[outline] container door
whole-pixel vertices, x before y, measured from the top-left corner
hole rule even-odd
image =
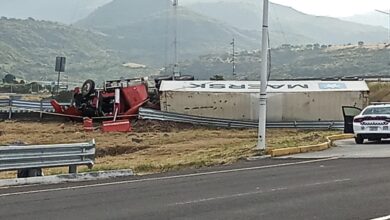
[[[361,109],[356,107],[348,106],[343,106],[342,108],[344,120],[344,133],[354,133],[353,126],[353,118],[357,115],[363,110]]]

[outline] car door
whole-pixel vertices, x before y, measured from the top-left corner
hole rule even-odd
[[[344,133],[354,133],[353,126],[353,118],[357,115],[363,110],[361,109],[356,107],[350,106],[343,106],[342,108],[344,120]]]

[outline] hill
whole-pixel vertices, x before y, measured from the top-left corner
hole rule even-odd
[[[71,81],[83,80],[89,78],[100,80],[112,78],[139,76],[145,76],[158,72],[153,68],[130,69],[123,66],[124,63],[137,62],[136,59],[129,59],[124,55],[114,50],[108,45],[112,44],[111,39],[105,35],[87,31],[77,28],[52,22],[30,20],[4,19],[0,20],[1,33],[0,34],[0,78],[9,73],[28,80],[42,80],[55,81],[57,76],[54,70],[54,60],[56,56],[67,56],[67,62],[66,73]],[[272,50],[272,78],[323,77],[344,76],[389,75],[389,65],[390,47],[386,48],[384,44],[380,45],[366,45],[360,46],[356,45],[336,46],[308,44],[310,45],[285,45]],[[207,79],[216,74],[224,75],[226,79],[231,78],[231,54],[225,53],[221,55],[205,55],[193,60],[187,60],[182,63],[182,72],[186,74],[193,74],[199,79]],[[258,50],[239,50],[236,57],[236,68],[238,75],[237,79],[247,79],[256,80],[260,71],[260,54]],[[149,49],[152,57],[156,45],[142,45],[142,50]],[[146,53],[139,51],[133,53],[143,57]],[[148,35],[142,32],[139,37]],[[152,23],[158,20],[151,20]],[[147,29],[143,31],[153,31]]]
[[[292,8],[277,4],[270,3],[270,21],[271,43],[275,46],[282,44],[278,38],[274,39],[276,34],[283,35],[282,43],[289,44],[313,43],[328,44],[339,44],[354,43],[361,41],[373,43],[384,42],[387,37],[385,28],[366,25],[345,21],[335,18],[309,15],[300,12]],[[262,7],[261,1],[248,1],[244,2],[222,0],[218,2],[207,2],[191,4],[187,5],[188,8],[198,13],[221,21],[238,28],[244,28],[250,30],[258,30],[261,25],[262,16],[260,12]],[[296,38],[296,36],[301,36],[301,38]]]
[[[86,18],[77,23],[80,27],[92,29],[104,33],[110,40],[110,46],[136,62],[145,62],[157,67],[169,63],[173,63],[173,30],[174,24],[172,2],[168,0],[157,1],[153,0],[114,0],[98,9]],[[219,54],[231,50],[230,41],[235,37],[237,49],[248,50],[260,48],[260,40],[261,4],[256,1],[239,2],[224,0],[217,2],[208,2],[189,4],[179,8],[178,17],[178,37],[180,60],[191,59],[204,54]],[[388,33],[385,28],[369,26],[327,17],[319,17],[305,14],[288,7],[276,4],[271,4],[271,16],[270,23],[271,45],[275,47],[284,44],[306,44],[310,43],[331,44],[340,44],[355,43],[362,41],[369,43],[385,42]]]
[[[11,18],[15,18],[24,19],[31,17],[38,20],[44,20],[55,21],[68,24],[73,23],[87,16],[97,8],[111,1],[112,0],[65,0],[67,1],[56,0],[0,0],[0,16]]]
[[[30,19],[24,20],[1,18],[0,26],[0,77],[10,73],[25,79],[55,80],[56,76],[53,69],[55,57],[60,55],[68,57],[67,70],[71,80],[80,80],[88,78],[101,79],[124,76],[149,75],[156,72],[156,68],[173,62],[173,12],[170,0],[114,0],[100,7],[86,18],[71,26],[57,23]],[[330,76],[344,74],[350,75],[387,73],[389,68],[386,49],[352,46],[335,50],[336,47],[328,48],[329,43],[324,43],[322,50],[319,44],[312,43],[331,42],[356,43],[362,40],[367,44],[376,37],[386,39],[387,35],[384,28],[368,26],[325,17],[317,17],[304,14],[287,7],[271,4],[271,12],[275,17],[271,17],[271,41],[276,48],[273,52],[273,76],[280,78],[291,77]],[[178,7],[178,34],[179,54],[184,73],[192,73],[199,78],[207,78],[218,73],[227,75],[231,72],[230,55],[225,52],[231,51],[230,41],[235,37],[237,51],[242,51],[237,58],[237,68],[241,78],[255,79],[259,71],[259,52],[255,49],[260,47],[260,34],[256,28],[260,23],[257,2],[249,0],[244,3],[222,1],[218,4],[209,3],[187,4],[188,8]],[[123,66],[127,63],[145,64],[150,67],[136,69]],[[200,11],[199,7],[210,7],[215,13]],[[278,49],[275,45],[286,44]],[[226,16],[234,12],[234,16]]]
[[[381,26],[385,28],[389,28],[389,18],[387,15],[377,12],[371,12],[369,13],[356,15],[348,17],[343,17],[339,19],[342,19],[348,21],[370,25],[377,26]]]
[[[171,0],[165,0],[156,2],[155,0],[114,0],[114,1],[100,8],[85,19],[77,23],[81,27],[94,29],[104,33],[110,38],[110,46],[138,62],[146,62],[158,66],[173,62],[174,20]],[[230,43],[235,36],[240,43],[240,47],[244,49],[248,49],[259,46],[257,40],[259,36],[256,32],[242,31],[236,28],[223,24],[220,22],[195,13],[183,7],[179,7],[178,12],[178,27],[177,25],[179,50],[181,59],[190,59],[202,54],[215,53],[220,53],[231,49]]]
[[[321,47],[311,45],[293,46],[287,46],[276,48],[271,51],[272,56],[271,61],[271,79],[315,78],[325,78],[351,76],[390,76],[390,46],[380,45],[372,45],[360,46],[356,45],[336,46],[329,47],[325,45]],[[225,79],[259,80],[261,56],[260,51],[241,51],[235,56],[237,77],[232,76],[231,54],[223,54],[219,56],[203,56],[196,60],[183,64],[182,70],[187,74],[193,74],[199,79],[208,79],[212,76],[217,75],[223,75]]]
[[[78,22],[79,25],[87,27],[92,27],[98,29],[114,28],[121,27],[143,21],[148,19],[148,17],[158,14],[168,10],[171,7],[172,3],[170,0],[161,0],[157,1],[151,0],[114,0],[109,3],[97,9],[92,13],[84,19]]]
[[[49,80],[56,80],[56,74],[54,70],[55,56],[63,56],[67,57],[66,73],[71,81],[78,80],[82,80],[91,77],[100,79],[109,77],[124,76],[133,76],[137,74],[136,70],[131,70],[122,66],[122,63],[131,61],[119,57],[117,53],[105,47],[107,39],[103,36],[73,27],[52,22],[40,21],[36,21],[32,19],[24,20],[1,18],[0,23],[0,78],[9,73],[28,80],[34,79]]]

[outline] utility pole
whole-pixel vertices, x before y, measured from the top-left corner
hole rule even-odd
[[[178,57],[177,44],[178,44],[177,39],[177,30],[178,22],[177,17],[178,15],[177,10],[178,4],[178,0],[173,0],[174,14],[174,23],[175,21],[174,28],[174,60],[173,75],[173,80],[175,80],[175,77],[179,77],[180,75],[180,73],[178,61]]]
[[[266,146],[266,113],[267,107],[266,109],[267,99],[267,89],[268,81],[267,83],[268,67],[268,14],[269,0],[263,0],[263,15],[262,38],[262,53],[261,62],[260,85],[260,91],[259,110],[259,114],[258,137],[258,141],[256,149],[259,150],[265,150]]]
[[[60,76],[61,72],[59,70],[58,74],[57,87],[57,95],[59,95],[60,91]]]
[[[234,76],[236,75],[235,70],[235,39],[233,38],[231,43],[232,47],[232,61],[233,67],[232,65],[233,76]]]

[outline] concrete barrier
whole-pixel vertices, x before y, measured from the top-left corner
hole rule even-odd
[[[317,151],[321,151],[329,148],[333,146],[334,146],[334,141],[345,139],[349,139],[354,137],[353,134],[341,134],[339,135],[334,135],[327,137],[327,142],[319,144],[313,145],[303,146],[284,148],[268,149],[267,152],[272,157],[276,157],[289,155],[294,154],[312,152]]]

